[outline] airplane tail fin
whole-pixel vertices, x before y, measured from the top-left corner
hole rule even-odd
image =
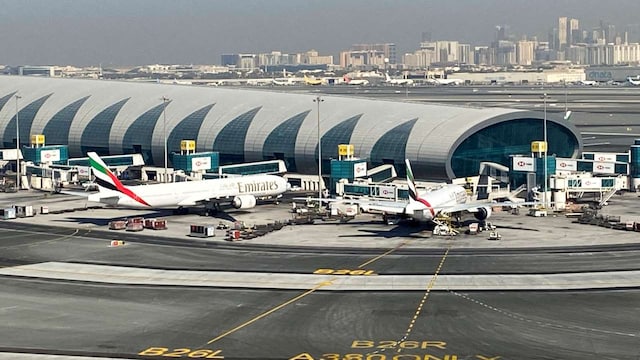
[[[426,198],[423,198],[419,196],[415,182],[415,180],[409,160],[405,159],[406,166],[407,180],[409,196],[409,201],[410,205],[413,204],[419,203],[423,205],[428,209],[431,214],[433,220],[437,215],[436,211]]]
[[[108,167],[98,155],[97,153],[93,152],[88,152],[89,162],[93,173],[95,177],[95,181],[100,188],[102,188],[116,191],[120,191],[117,187],[125,187],[116,176],[110,171]]]
[[[405,159],[406,167],[406,171],[408,188],[409,192],[410,200],[415,201],[419,201],[418,198],[417,190],[414,177],[410,163],[408,159]]]
[[[107,189],[119,192],[144,205],[149,206],[149,204],[128,188],[123,185],[116,175],[111,172],[108,167],[98,155],[96,152],[89,152],[87,153],[92,171],[95,177],[95,182],[98,184],[99,188]]]

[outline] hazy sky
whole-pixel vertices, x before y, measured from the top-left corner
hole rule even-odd
[[[282,51],[292,53],[301,52],[314,48],[322,54],[336,55],[355,43],[393,42],[397,44],[398,56],[418,48],[422,32],[430,31],[435,40],[458,40],[476,45],[487,44],[493,39],[496,25],[507,24],[514,34],[539,35],[544,41],[549,30],[557,25],[557,17],[564,16],[579,18],[583,28],[590,29],[601,20],[616,25],[617,31],[629,24],[640,24],[640,0],[124,0],[0,0],[0,64],[16,65],[20,64],[133,65],[157,63],[208,64],[219,63],[221,53]]]

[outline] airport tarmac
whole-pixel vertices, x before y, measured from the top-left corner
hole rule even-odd
[[[148,359],[183,358],[237,359],[460,359],[636,359],[640,356],[639,279],[640,233],[576,224],[562,215],[539,218],[496,211],[491,219],[503,236],[500,241],[488,241],[486,234],[438,237],[421,227],[386,225],[369,214],[347,223],[327,222],[290,226],[250,240],[230,242],[219,236],[203,240],[186,237],[190,225],[242,221],[248,225],[287,220],[292,216],[289,203],[263,205],[249,211],[233,210],[216,218],[122,209],[84,209],[89,203],[63,195],[23,192],[0,196],[0,207],[13,203],[48,207],[50,211],[73,209],[77,211],[0,222],[0,321],[0,358],[19,359],[41,353],[43,359],[78,357]],[[132,233],[105,229],[108,221],[132,216],[167,217],[170,229]],[[621,220],[640,221],[640,206],[635,192],[612,198],[602,213],[621,216]],[[116,238],[126,241],[123,246],[109,246]]]
[[[487,241],[488,232],[475,235],[460,234],[454,237],[436,236],[423,226],[407,223],[400,226],[383,225],[380,215],[362,214],[348,223],[316,220],[313,226],[295,225],[246,241],[254,245],[262,244],[273,246],[297,247],[310,246],[360,248],[386,248],[400,246],[407,248],[498,248],[586,246],[628,243],[639,243],[640,237],[636,232],[620,231],[576,224],[562,213],[536,218],[527,215],[527,209],[523,209],[518,215],[513,215],[510,211],[494,208],[490,221],[496,225],[503,238],[499,241]],[[171,210],[161,211],[110,208],[87,202],[82,199],[62,194],[51,194],[32,191],[15,196],[7,193],[0,201],[0,207],[14,204],[31,205],[37,210],[47,205],[49,212],[66,211],[56,214],[51,213],[33,218],[14,219],[18,223],[29,223],[37,219],[38,224],[85,229],[107,230],[108,221],[133,217],[154,218],[167,218],[168,230],[143,230],[139,235],[186,239],[191,224],[216,226],[221,223],[231,226],[236,222],[242,222],[248,227],[276,222],[287,222],[294,217],[289,201],[276,205],[269,203],[250,210],[229,209],[215,217],[207,217],[196,214],[184,215],[172,215]],[[620,216],[621,222],[640,221],[640,205],[636,192],[614,196],[599,213]],[[217,231],[217,236],[204,241],[226,241],[226,231]],[[111,230],[115,240],[123,231]],[[71,213],[68,209],[78,209]],[[301,230],[305,236],[301,237]]]

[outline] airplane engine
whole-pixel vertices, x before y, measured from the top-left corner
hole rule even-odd
[[[474,213],[474,217],[478,220],[483,221],[481,220],[485,220],[491,216],[491,208],[489,207],[480,207],[482,208],[478,208],[478,211]]]
[[[256,198],[252,195],[241,195],[234,197],[234,198],[232,202],[232,206],[237,209],[245,209],[252,208],[256,206]]]

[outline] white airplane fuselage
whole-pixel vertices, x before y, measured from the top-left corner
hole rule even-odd
[[[432,220],[442,211],[446,211],[447,207],[451,207],[455,205],[465,204],[467,202],[468,198],[466,190],[462,186],[449,184],[441,188],[427,192],[420,192],[420,198],[426,201],[422,202],[411,200],[405,209],[406,215],[417,221],[423,221],[428,222]]]
[[[236,197],[251,197],[260,198],[280,195],[287,190],[287,183],[284,178],[273,175],[250,175],[228,178],[146,185],[141,185],[126,187],[139,198],[142,202],[121,192],[102,188],[100,192],[89,196],[88,200],[105,203],[110,205],[137,208],[166,208],[197,205],[203,202],[205,198],[213,202],[223,199],[232,199]]]

